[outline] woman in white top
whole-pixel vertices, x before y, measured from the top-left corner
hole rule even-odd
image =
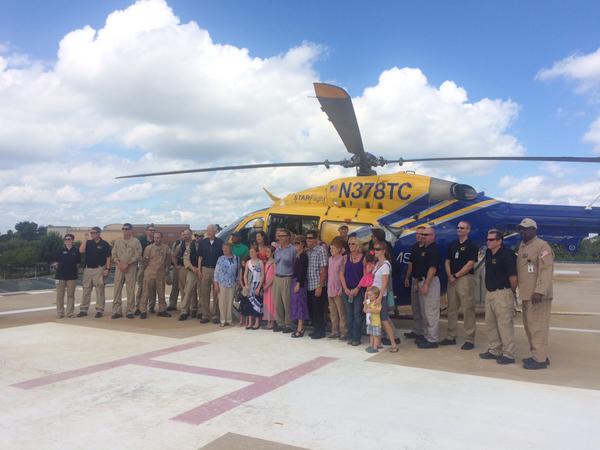
[[[379,287],[379,295],[377,301],[381,302],[381,319],[382,325],[391,343],[391,347],[390,352],[395,353],[398,351],[394,328],[388,313],[387,293],[389,288],[391,289],[390,283],[391,275],[391,266],[390,259],[385,242],[378,242],[374,247],[376,259],[376,264],[373,270],[373,286]]]

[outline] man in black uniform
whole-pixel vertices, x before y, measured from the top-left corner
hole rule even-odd
[[[91,300],[92,289],[95,288],[96,292],[95,318],[100,318],[103,316],[105,304],[105,280],[109,273],[111,261],[111,247],[106,241],[101,238],[101,229],[98,227],[93,227],[90,232],[85,235],[86,239],[81,244],[79,249],[80,253],[85,253],[85,266],[83,274],[83,296],[78,317],[87,316]]]
[[[489,343],[487,352],[478,355],[483,359],[495,359],[498,364],[510,364],[515,362],[514,326],[513,322],[514,312],[514,301],[517,284],[516,256],[513,252],[502,245],[503,241],[502,233],[498,230],[493,229],[488,231],[487,242],[488,249],[485,256],[486,309],[485,314],[487,335]]]
[[[473,350],[476,327],[474,296],[475,281],[473,269],[478,257],[478,247],[469,239],[470,225],[467,221],[460,221],[457,226],[458,239],[449,245],[447,256],[445,262],[445,268],[448,279],[447,295],[448,299],[448,321],[447,336],[439,345],[456,345],[458,310],[462,305],[464,319],[465,341],[461,349],[466,350]]]
[[[416,244],[411,248],[410,259],[407,265],[407,269],[404,280],[404,286],[411,289],[411,306],[413,318],[413,330],[410,332],[404,333],[404,336],[410,339],[424,339],[423,319],[421,310],[419,304],[418,287],[418,280],[412,276],[416,260],[420,257],[420,251],[423,246],[422,241],[421,233],[425,228],[425,226],[419,226],[416,230]]]
[[[138,265],[137,281],[138,285],[135,301],[135,315],[138,316],[141,312],[139,306],[142,298],[144,274],[144,266],[141,261]],[[142,246],[142,256],[146,248],[146,247],[153,243],[153,239],[155,228],[154,224],[150,224],[146,226],[144,235],[137,237]],[[149,309],[150,307],[150,313],[154,313],[155,309],[156,297],[150,300]]]
[[[57,295],[56,299],[57,313],[57,318],[61,319],[65,316],[64,305],[64,301],[65,289],[67,294],[67,317],[71,318],[74,317],[75,292],[78,276],[78,266],[81,258],[79,249],[73,246],[74,238],[74,234],[66,234],[64,238],[65,245],[58,253],[55,259],[56,272],[55,279],[58,280],[57,287]]]
[[[413,277],[417,280],[419,289],[418,290],[419,304],[424,320],[424,339],[416,339],[417,346],[422,349],[437,348],[439,339],[440,294],[440,282],[437,275],[440,263],[440,253],[435,240],[435,232],[432,226],[428,226],[420,232],[422,240],[423,246],[418,252],[418,256],[415,260],[413,271]]]

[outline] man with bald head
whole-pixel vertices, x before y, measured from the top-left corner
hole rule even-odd
[[[202,316],[200,320],[201,323],[208,323],[211,318],[210,304],[211,302],[211,292],[214,282],[214,272],[218,258],[223,255],[222,247],[224,242],[216,236],[217,228],[213,223],[207,226],[205,238],[201,240],[198,246],[198,261],[199,295],[200,311]],[[213,303],[212,322],[218,324],[220,315],[218,303],[216,299]]]
[[[420,308],[423,316],[424,326],[424,338],[415,341],[419,348],[424,349],[437,348],[439,339],[440,294],[440,282],[438,276],[438,272],[440,261],[440,253],[435,240],[435,231],[432,226],[427,226],[419,232],[421,238],[422,246],[418,251],[419,253],[415,259],[413,270],[413,276],[416,280],[418,284],[418,295]]]

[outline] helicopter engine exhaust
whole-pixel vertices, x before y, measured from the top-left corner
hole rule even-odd
[[[430,178],[429,197],[432,200],[460,200],[467,201],[474,200],[477,196],[477,191],[469,185],[457,183],[435,178]]]

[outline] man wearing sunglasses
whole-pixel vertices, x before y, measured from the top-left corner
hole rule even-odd
[[[419,257],[415,260],[414,271],[414,276],[417,280],[419,288],[418,292],[420,308],[424,319],[424,339],[417,339],[415,341],[419,348],[424,349],[437,348],[439,339],[440,294],[440,282],[437,274],[439,269],[440,259],[440,253],[435,240],[435,230],[430,225],[420,232],[423,246],[420,250]]]
[[[56,302],[57,310],[57,318],[61,319],[65,317],[64,304],[65,289],[67,294],[67,317],[71,318],[74,317],[75,292],[78,276],[78,265],[81,259],[79,249],[73,246],[74,238],[74,234],[66,234],[64,237],[64,246],[58,253],[54,264],[56,268],[57,292]]]
[[[537,225],[535,221],[529,218],[524,218],[518,226],[518,230],[522,240],[518,250],[517,267],[519,294],[522,304],[524,328],[529,342],[532,356],[523,360],[523,367],[530,370],[545,369],[549,364],[547,349],[553,291],[554,252],[547,242],[537,237]]]
[[[499,230],[493,229],[488,231],[487,240],[487,248],[485,258],[485,284],[486,288],[485,309],[485,325],[488,341],[488,350],[478,356],[482,359],[493,360],[502,365],[515,363],[514,322],[514,302],[517,285],[517,279],[516,258],[514,252],[503,246],[503,235]]]
[[[122,294],[123,286],[126,285],[127,299],[127,319],[134,319],[135,303],[135,287],[137,271],[137,266],[141,259],[142,255],[142,247],[140,241],[133,236],[132,226],[129,222],[122,225],[123,238],[115,241],[112,251],[112,259],[116,267],[114,285],[114,299],[112,307],[112,319],[117,319],[121,318],[123,314],[122,307]]]
[[[457,226],[458,239],[450,244],[444,265],[448,280],[447,294],[448,298],[448,323],[447,336],[439,345],[456,345],[458,310],[462,305],[464,319],[465,341],[461,349],[466,350],[473,350],[474,344],[476,325],[474,295],[475,281],[473,269],[478,257],[478,247],[469,239],[470,225],[467,221],[460,221]]]
[[[111,262],[111,248],[109,244],[101,238],[101,229],[98,227],[94,227],[85,235],[86,239],[81,244],[79,251],[85,254],[85,266],[83,274],[83,296],[78,317],[83,317],[88,315],[88,311],[91,301],[91,297],[92,289],[95,288],[96,292],[95,318],[100,318],[103,316],[105,304],[105,280],[109,273]]]

